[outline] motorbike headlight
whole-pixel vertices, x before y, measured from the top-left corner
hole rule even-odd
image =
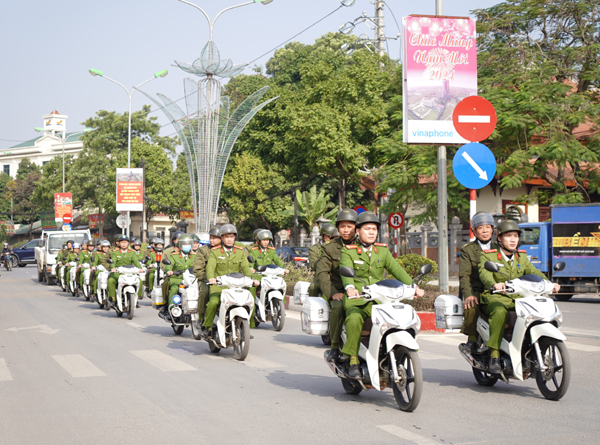
[[[527,327],[533,322],[540,319],[545,318],[540,314],[531,306],[525,303],[522,304],[523,311],[520,311],[519,316],[525,318],[525,326]]]
[[[176,304],[180,304],[181,302],[181,296],[179,295],[175,295],[173,298],[173,303]]]
[[[559,327],[562,325],[563,319],[562,313],[556,304],[555,305],[555,312],[553,315],[552,314],[551,321],[555,321],[557,323],[557,327]]]
[[[410,324],[409,329],[411,328],[414,329],[416,336],[420,331],[421,326],[421,322],[420,318],[415,310],[413,308],[413,317]]]
[[[399,327],[399,323],[395,320],[387,313],[384,310],[375,308],[377,314],[376,317],[376,324],[380,324],[380,330],[382,335],[386,331],[392,327]]]

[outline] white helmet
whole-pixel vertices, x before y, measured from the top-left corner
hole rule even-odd
[[[209,244],[210,236],[208,233],[204,232],[200,232],[196,233],[196,235],[198,237],[200,245],[207,245]]]
[[[73,245],[73,249],[81,249],[81,245],[78,243],[74,243]]]
[[[8,247],[8,243],[7,242],[3,242],[5,243],[3,244],[6,249]]]

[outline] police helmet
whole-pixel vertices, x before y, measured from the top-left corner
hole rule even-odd
[[[194,243],[195,242],[199,243],[199,238],[195,233],[191,235],[191,237]]]
[[[81,245],[78,243],[74,243],[73,245],[73,249],[81,249]]]
[[[174,241],[184,234],[184,232],[178,230],[174,232],[173,232],[171,236],[171,241]]]
[[[359,214],[357,224],[357,228],[360,227],[365,224],[370,223],[376,224],[378,228],[379,228],[381,224],[377,215],[372,211],[366,211]]]
[[[103,247],[110,247],[111,245],[111,243],[107,240],[103,240],[100,242],[100,246]]]
[[[156,239],[155,237],[155,245],[162,244],[164,247],[164,243],[165,244],[163,239],[157,237]]]
[[[135,239],[135,241],[133,243],[134,246],[137,245],[141,246],[142,244],[141,240],[137,239]]]
[[[473,217],[471,221],[471,227],[473,231],[478,227],[485,225],[491,225],[493,228],[495,225],[495,220],[490,214],[486,212],[481,211],[476,213]]]
[[[255,229],[252,236],[252,240],[255,241],[257,240],[257,235],[264,229],[260,228],[256,228],[258,229]]]
[[[514,231],[518,232],[519,236],[521,235],[522,231],[516,222],[512,220],[504,220],[499,224],[498,229],[498,235],[504,234],[505,233]]]
[[[338,214],[336,220],[336,228],[339,224],[339,223],[344,221],[356,223],[358,219],[358,214],[355,210],[351,209],[342,209]]]
[[[223,224],[225,225],[221,226],[221,236],[228,234],[233,234],[237,236],[237,231],[236,227],[232,224]]]
[[[67,244],[70,243],[71,243],[73,246],[74,242],[73,240],[67,240],[66,244],[67,242]]]
[[[261,230],[256,236],[256,238],[258,241],[267,240],[273,240],[273,236],[270,230],[269,230],[263,229],[265,230]]]
[[[330,236],[332,237],[330,238],[335,238],[340,237],[340,234],[337,228],[335,228],[332,232]]]
[[[193,246],[193,241],[194,243],[192,236],[185,234],[184,234],[179,237],[177,244],[177,247],[185,253],[189,253]]]
[[[326,223],[322,225],[320,231],[320,235],[324,235],[329,236],[331,237],[331,233],[335,230],[335,225],[331,223]]]
[[[197,235],[199,242],[202,245],[208,245],[209,243],[210,237],[209,233],[203,232],[199,232]]]
[[[125,241],[129,241],[129,237],[125,235],[120,235],[119,237],[118,235],[117,242]]]
[[[221,231],[220,227],[216,226],[214,226],[210,228],[209,233],[210,236],[219,237],[221,236]]]

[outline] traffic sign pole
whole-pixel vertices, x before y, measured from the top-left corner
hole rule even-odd
[[[470,191],[470,220],[472,221],[473,218],[477,210],[476,207],[476,190],[472,189]],[[470,241],[474,241],[475,240],[475,236],[473,231],[471,227],[470,228]]]

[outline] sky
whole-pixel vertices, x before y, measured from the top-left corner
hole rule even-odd
[[[80,124],[99,110],[123,112],[128,109],[128,96],[121,87],[103,78],[90,76],[88,69],[95,68],[130,89],[148,79],[157,71],[168,68],[169,74],[145,84],[143,90],[153,95],[161,93],[174,100],[183,97],[183,78],[191,77],[172,64],[174,60],[192,63],[199,55],[208,38],[208,23],[200,11],[177,0],[68,0],[52,1],[30,0],[3,0],[0,5],[0,152],[18,143],[40,136],[33,129],[43,125],[41,116],[55,110],[67,116],[67,132],[81,131],[84,127]],[[225,12],[214,26],[214,40],[223,58],[231,58],[234,64],[249,62],[326,16],[341,5],[339,0],[274,0],[269,5],[253,4]],[[308,44],[329,31],[336,32],[343,23],[357,19],[365,11],[373,17],[374,5],[368,0],[357,0],[353,7],[343,7],[293,40]],[[384,19],[387,37],[397,37],[399,30],[392,14],[401,26],[402,17],[412,14],[435,14],[435,0],[408,1],[386,0]],[[500,0],[445,0],[443,14],[451,16],[471,16],[470,11],[495,5]],[[223,9],[243,2],[243,0],[191,0],[207,12],[212,19]],[[174,135],[174,130],[161,110],[152,113],[162,126],[161,135]],[[132,105],[134,112],[150,101],[141,94],[134,93]],[[389,40],[389,53],[392,58],[399,59],[400,40]],[[354,29],[354,34],[374,34],[364,23]],[[273,53],[254,62],[262,66]],[[244,73],[252,74],[249,66]]]

